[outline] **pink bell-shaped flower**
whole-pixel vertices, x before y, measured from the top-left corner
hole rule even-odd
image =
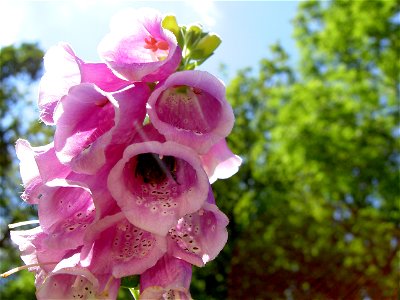
[[[171,227],[182,217],[199,209],[206,200],[208,191],[208,179],[201,166],[199,158],[193,150],[187,147],[168,141],[164,143],[151,141],[133,144],[127,147],[122,158],[112,169],[108,178],[108,188],[124,214],[131,223],[140,228],[159,235],[166,235]]]
[[[110,275],[106,275],[96,276],[87,269],[80,266],[80,253],[75,253],[75,254],[60,261],[54,269],[50,273],[46,275],[43,281],[37,285],[37,290],[36,295],[38,300],[57,299],[116,299],[120,283],[120,280],[115,278]]]
[[[148,8],[143,8],[138,10],[126,10],[114,16],[110,25],[111,31],[100,43],[98,49],[100,55],[117,76],[125,80],[132,81],[137,81],[152,82],[164,79],[176,70],[179,65],[182,55],[174,34],[168,30],[162,28],[161,24],[162,20],[162,16],[158,11]]]
[[[70,175],[72,171],[69,167],[62,165],[56,157],[53,143],[44,146],[36,147],[32,147],[28,141],[19,138],[16,143],[16,152],[17,156],[20,161],[20,172],[24,188],[25,188],[24,192],[21,197],[25,201],[31,204],[37,204],[42,196],[43,185],[47,182],[57,178],[65,178]]]
[[[41,80],[39,88],[39,97],[38,104],[40,111],[40,117],[43,122],[48,125],[54,125],[54,121],[53,116],[55,108],[63,96],[68,94],[70,88],[81,83],[94,83],[102,90],[108,92],[116,91],[130,84],[129,82],[116,77],[104,63],[87,63],[77,57],[71,47],[64,42],[50,48],[46,53],[44,60],[44,65],[46,72]]]
[[[25,264],[25,266],[16,268],[5,273],[7,275],[1,274],[5,277],[19,270],[26,269],[35,273],[35,284],[37,287],[41,285],[49,274],[51,274],[57,265],[63,262],[64,266],[70,268],[75,267],[77,263],[76,260],[71,260],[72,255],[79,258],[79,248],[73,250],[67,249],[53,249],[52,247],[48,247],[47,243],[45,242],[48,237],[48,234],[44,233],[40,226],[35,228],[27,230],[14,230],[10,232],[11,240],[16,244],[17,244],[21,253],[21,257]]]
[[[218,179],[225,179],[230,177],[235,174],[238,170],[242,162],[242,159],[231,151],[228,146],[225,139],[222,139],[211,147],[208,152],[200,156],[204,169],[208,176],[211,184]]]
[[[113,145],[122,143],[130,140],[135,134],[135,128],[142,123],[145,117],[145,105],[150,91],[146,84],[138,84],[113,94],[103,92],[96,86],[92,84],[80,84],[70,89],[69,93],[59,103],[55,112],[54,117],[57,126],[54,139],[54,143],[57,156],[63,164],[67,164],[75,171],[79,173],[90,174],[95,174],[106,161],[105,150],[109,144]]]
[[[139,299],[178,299],[187,300],[192,299],[189,290],[192,274],[192,266],[185,261],[166,254],[158,261],[156,265],[149,269],[140,276],[140,288],[141,294]]]
[[[63,250],[59,250],[53,251],[46,246],[44,242],[48,235],[43,232],[42,228],[39,226],[32,229],[24,230],[14,230],[10,231],[10,235],[12,242],[18,246],[21,253],[21,258],[28,267],[28,270],[32,272],[39,273],[39,271],[43,270],[47,273],[54,269],[56,265],[65,255],[67,251]]]
[[[125,218],[124,214],[120,212],[114,215],[105,217],[94,224],[88,230],[85,245],[82,250],[81,259],[82,266],[86,267],[96,274],[111,274],[117,278],[136,274],[140,274],[155,264],[158,260],[166,251],[166,242],[165,238],[148,232],[133,225]]]
[[[213,260],[223,248],[227,241],[228,235],[226,227],[229,221],[225,214],[222,213],[215,204],[215,202],[211,188],[210,188],[207,201],[200,210],[194,213],[188,214],[183,217],[178,221],[176,226],[170,229],[168,241],[168,253],[176,257],[184,260],[192,264],[200,267],[209,261]]]
[[[159,83],[149,98],[147,111],[150,119],[155,128],[169,140],[191,147],[201,154],[205,154],[213,145],[228,135],[232,129],[234,121],[233,111],[225,97],[225,87],[221,81],[209,73],[204,71],[196,71],[187,71],[177,72],[168,77],[165,81]]]
[[[94,222],[96,216],[95,209],[90,189],[77,183],[69,182],[62,180],[57,180],[49,183],[45,188],[41,199],[38,206],[38,213],[41,227],[48,236],[45,240],[46,245],[53,249],[74,249],[83,244],[83,240],[88,226]],[[49,186],[51,184],[54,186]]]

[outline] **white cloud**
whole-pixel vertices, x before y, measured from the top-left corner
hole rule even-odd
[[[26,14],[26,8],[23,2],[15,1],[6,1],[0,1],[0,28],[2,28],[2,32],[0,36],[0,47],[12,44],[18,41],[19,37]]]
[[[200,18],[200,23],[201,23],[210,29],[211,29],[216,25],[218,17],[219,17],[219,13],[215,5],[214,0],[204,0],[200,1],[194,0],[186,0],[184,1],[186,5],[193,9],[193,11],[197,13]]]

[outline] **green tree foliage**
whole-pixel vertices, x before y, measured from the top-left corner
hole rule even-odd
[[[228,87],[228,98],[232,102],[237,120],[229,142],[233,150],[244,158],[244,163],[237,175],[227,181],[215,183],[215,192],[223,210],[229,212],[232,221],[230,225],[232,232],[227,250],[230,260],[221,271],[228,280],[228,298],[233,299],[361,299],[368,297],[375,299],[397,299],[399,285],[400,212],[399,203],[399,86],[399,7],[395,1],[345,1],[319,2],[313,1],[300,3],[298,14],[293,23],[301,57],[298,70],[289,66],[287,53],[278,45],[271,47],[272,57],[261,61],[258,70],[249,69],[239,72]],[[210,284],[205,287],[217,300],[222,298]]]
[[[28,138],[35,143],[40,144],[47,142],[46,138],[49,136],[49,128],[45,128],[38,120],[34,104],[36,97],[32,92],[34,85],[42,74],[43,51],[36,44],[24,43],[18,46],[12,45],[0,49],[0,173],[0,248],[1,272],[22,264],[17,250],[11,243],[9,236],[8,224],[23,221],[35,216],[36,212],[31,206],[24,203],[19,197],[23,190],[22,189],[14,147],[16,141],[19,137]],[[0,299],[27,299],[34,298],[33,276],[28,273],[22,273],[1,281],[0,286],[1,290]]]
[[[18,47],[13,46],[13,45],[1,48],[0,57],[0,79],[1,83],[0,96],[0,116],[1,120],[0,129],[0,149],[1,153],[0,160],[1,169],[0,170],[1,180],[6,180],[5,173],[12,163],[12,153],[9,148],[24,131],[22,121],[18,116],[20,116],[18,109],[22,103],[21,99],[28,90],[21,87],[18,81],[31,82],[36,80],[41,76],[43,52],[34,44],[28,44],[24,43]],[[4,182],[2,181],[2,188]]]

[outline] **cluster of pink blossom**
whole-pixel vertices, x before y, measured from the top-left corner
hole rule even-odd
[[[122,277],[140,274],[140,299],[189,299],[192,265],[201,266],[216,257],[226,243],[228,218],[217,208],[210,184],[219,178],[226,178],[237,172],[241,160],[229,150],[225,139],[233,127],[234,117],[232,109],[225,97],[225,87],[221,81],[205,71],[191,70],[178,70],[182,57],[182,51],[173,32],[163,28],[161,14],[148,8],[119,14],[111,23],[111,31],[102,40],[98,49],[103,62],[88,63],[77,57],[68,44],[60,44],[47,51],[44,60],[46,72],[41,80],[39,98],[40,118],[46,124],[55,126],[54,143],[34,148],[25,140],[18,140],[16,149],[25,190],[22,197],[28,203],[37,205],[40,226],[29,230],[11,231],[11,238],[20,248],[24,262],[35,275],[38,299],[116,299]]]

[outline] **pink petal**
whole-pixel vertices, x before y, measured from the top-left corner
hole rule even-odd
[[[143,230],[131,224],[121,212],[104,218],[92,226],[89,230],[86,243],[82,251],[82,265],[89,268],[93,272],[97,274],[105,274],[112,273],[113,276],[118,278],[130,275],[139,274],[155,264],[160,257],[166,252],[166,242],[165,238]]]
[[[10,237],[14,244],[18,245],[19,249],[21,253],[21,258],[25,263],[27,265],[35,264],[39,263],[37,257],[37,248],[39,247],[46,235],[43,231],[40,226],[35,228],[27,230],[16,230],[10,231]],[[37,267],[30,269],[31,271],[39,268]]]
[[[210,148],[210,150],[205,154],[200,156],[203,166],[205,171],[209,177],[210,184],[214,182],[218,179],[225,179],[230,177],[235,174],[238,170],[243,160],[238,156],[232,153],[227,144],[225,138]]]
[[[97,280],[92,276],[89,280],[87,274],[79,276],[66,273],[58,273],[49,275],[44,282],[39,288],[36,293],[37,300],[60,299],[88,299],[93,297],[96,293],[98,286]]]
[[[132,141],[133,137],[136,135],[138,128],[141,128],[146,115],[146,104],[151,92],[151,91],[147,84],[141,83],[136,83],[128,88],[112,94],[112,96],[116,102],[116,125],[113,132],[112,144],[125,144]]]
[[[137,132],[134,138],[133,142],[135,143],[139,143],[151,141],[157,141],[163,144],[166,140],[164,136],[157,131],[153,125],[153,124],[150,123],[142,127],[137,128]]]
[[[163,299],[163,295],[175,296],[179,295],[182,297],[170,297],[173,299],[191,299],[189,291],[192,274],[192,267],[189,263],[166,254],[158,261],[156,265],[149,269],[140,276],[140,281],[141,299]]]
[[[80,68],[81,82],[84,83],[93,83],[97,86],[102,90],[108,92],[112,92],[117,91],[131,84],[130,82],[121,79],[115,76],[105,63],[87,63],[80,61],[79,68]]]
[[[166,136],[167,140],[171,140],[193,148],[199,153],[204,154],[217,142],[228,135],[233,127],[234,117],[232,109],[225,97],[225,87],[221,81],[209,73],[202,71],[184,71],[174,73],[163,82],[159,84],[150,97],[148,103],[148,114],[152,123],[160,133]]]
[[[55,178],[64,178],[71,174],[71,170],[59,162],[55,155],[53,144],[49,144],[41,147],[32,147],[28,141],[19,139],[16,144],[16,152],[17,156],[20,161],[20,173],[25,190],[22,196],[23,200],[31,204],[37,204],[42,194],[43,184]]]
[[[106,162],[106,152],[108,146],[112,147],[112,155],[108,156],[117,160],[122,153],[120,145],[130,143],[136,133],[136,128],[142,125],[146,112],[145,106],[150,92],[149,87],[145,84],[138,83],[115,93],[104,93],[92,84],[81,84],[72,88],[67,96],[62,99],[57,108],[55,114],[57,125],[55,136],[55,148],[60,161],[71,166],[76,172],[87,174],[95,174]]]
[[[39,98],[38,105],[41,112],[41,118],[44,123],[50,125],[54,125],[54,121],[53,117],[54,111],[58,103],[64,95],[67,95],[70,88],[81,83],[94,83],[101,89],[108,92],[116,91],[130,84],[129,82],[122,80],[114,75],[110,69],[103,63],[86,63],[76,56],[69,44],[61,43],[48,50],[44,58],[44,63],[46,72],[41,80],[39,90]]]
[[[96,210],[96,220],[97,220],[105,216],[119,212],[120,210],[116,202],[110,193],[107,187],[107,180],[112,164],[106,165],[99,171],[95,174],[90,176],[85,182],[88,186],[90,188],[93,200]]]
[[[96,276],[86,269],[79,266],[79,253],[68,258],[60,262],[52,272],[47,275],[43,283],[38,286],[37,289],[36,295],[38,299],[109,299],[116,299],[120,283],[119,279],[112,278],[111,275]]]
[[[65,182],[58,182],[57,186],[47,187],[39,204],[38,213],[41,226],[45,232],[49,234],[45,242],[51,249],[73,249],[83,244],[83,240],[87,227],[95,220],[95,209],[90,190],[80,185],[64,181]]]
[[[42,273],[43,275],[42,269],[44,272],[44,274],[50,272],[54,269],[58,262],[62,260],[68,253],[69,251],[65,249],[51,249],[46,246],[45,241],[48,236],[40,227],[38,227],[31,229],[27,230],[15,231],[10,232],[11,239],[14,243],[18,245],[19,249],[21,252],[21,257],[26,265],[36,264],[40,264],[42,265],[30,268],[28,270],[37,274]]]
[[[162,17],[159,12],[152,9],[143,8],[138,10],[126,10],[114,16],[110,25],[111,31],[100,43],[98,49],[100,55],[117,76],[130,81],[139,81],[152,82],[162,80],[175,71],[179,64],[181,59],[181,51],[177,44],[176,38],[170,31],[163,29],[161,25]],[[147,41],[151,39],[160,42],[168,47],[163,47],[150,49]],[[160,48],[168,48],[166,51]]]
[[[38,104],[41,114],[40,119],[46,124],[50,125],[54,124],[53,115],[54,109],[61,98],[68,93],[69,88],[80,83],[81,82],[79,67],[77,63],[75,54],[69,45],[64,43],[61,43],[50,48],[46,53],[44,57],[44,65],[46,72],[41,80],[39,88],[39,97]]]
[[[35,162],[34,152],[28,141],[19,139],[16,144],[16,152],[17,156],[20,161],[20,173],[25,190],[22,196],[23,200],[31,204],[37,204],[40,198],[41,193],[40,189],[43,187],[43,182],[38,169],[36,161]],[[45,147],[44,151],[47,149]]]
[[[90,174],[96,172],[105,161],[104,152],[101,146],[108,143],[111,138],[109,131],[115,125],[114,120],[115,112],[114,103],[111,103],[112,99],[108,98],[97,87],[92,84],[81,84],[70,89],[68,95],[63,98],[58,105],[54,117],[57,126],[54,138],[54,143],[57,156],[62,163],[66,164],[70,164],[71,168],[77,172]],[[100,148],[92,147],[94,143],[100,144]]]
[[[226,228],[228,223],[228,219],[218,208],[215,204],[211,204],[214,200],[211,192],[208,200],[198,212],[186,215],[178,221],[177,225],[169,231],[168,248],[168,252],[175,257],[180,258],[188,262],[197,266],[202,266],[209,261],[214,259],[223,248],[227,241],[228,235]]]
[[[131,223],[140,228],[161,235],[166,235],[169,229],[184,215],[198,210],[203,204],[206,199],[208,191],[208,178],[201,167],[200,162],[195,152],[189,148],[172,142],[159,143],[151,141],[137,144],[133,144],[126,148],[123,158],[119,161],[111,171],[108,180],[108,187],[113,197],[117,202],[123,212]],[[156,158],[160,158],[166,156],[173,164],[168,166],[169,170],[164,170],[160,178],[157,174],[156,178],[146,175],[158,167]]]

